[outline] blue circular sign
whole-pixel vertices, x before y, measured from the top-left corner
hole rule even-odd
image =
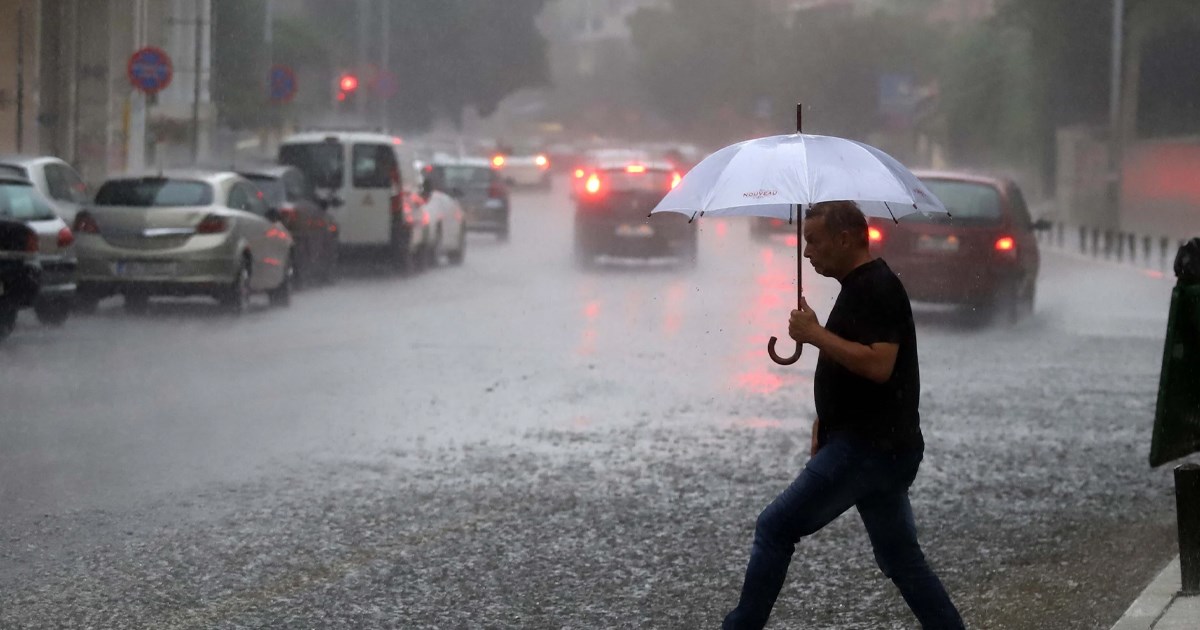
[[[135,88],[148,94],[156,93],[166,88],[171,82],[173,75],[173,68],[171,60],[168,54],[160,48],[152,47],[146,47],[137,51],[130,57],[127,68],[128,78]]]
[[[275,65],[271,67],[269,74],[269,94],[272,101],[280,103],[289,102],[295,96],[297,89],[297,82],[295,74],[290,67],[283,65]]]

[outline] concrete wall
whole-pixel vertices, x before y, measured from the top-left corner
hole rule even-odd
[[[39,147],[37,125],[39,72],[38,31],[41,3],[37,0],[0,0],[0,153],[37,152]]]

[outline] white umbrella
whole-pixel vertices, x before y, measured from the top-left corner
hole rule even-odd
[[[937,197],[915,176],[895,159],[875,147],[843,138],[798,133],[754,139],[733,144],[710,155],[691,169],[650,213],[678,212],[693,218],[711,216],[760,216],[794,221],[797,226],[798,303],[802,296],[800,244],[803,240],[801,207],[827,201],[851,200],[856,202],[867,216],[897,219],[911,213],[949,213]],[[777,338],[771,337],[767,351],[778,364],[789,365],[799,359],[802,348],[799,344],[793,357],[781,358],[773,351]],[[800,129],[800,113],[798,108],[797,121]]]

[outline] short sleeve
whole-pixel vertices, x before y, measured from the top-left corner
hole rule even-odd
[[[911,316],[911,312],[906,295],[901,286],[894,282],[878,282],[873,285],[871,290],[863,294],[860,342],[866,345],[877,343],[892,343],[899,344],[904,338]]]

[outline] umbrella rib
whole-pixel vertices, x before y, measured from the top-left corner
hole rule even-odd
[[[893,220],[894,224],[898,224],[898,221],[893,212],[891,211],[889,203],[885,201],[884,203],[885,207],[886,208],[887,208]],[[915,208],[915,203],[914,206]]]

